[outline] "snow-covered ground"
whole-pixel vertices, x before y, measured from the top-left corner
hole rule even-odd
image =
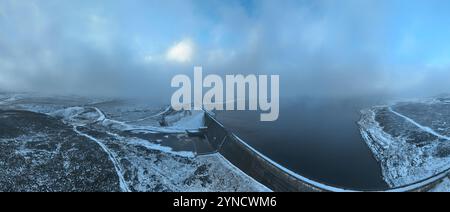
[[[362,116],[359,122],[362,136],[381,165],[384,179],[392,187],[398,187],[408,185],[428,178],[445,171],[450,168],[450,105],[447,98],[442,97],[425,100],[420,100],[400,102],[389,105],[375,107],[362,111]],[[438,190],[448,188],[448,178],[435,189]]]
[[[449,178],[445,178],[442,182],[432,189],[429,191],[434,192],[449,192],[450,190],[450,180]]]
[[[195,146],[204,143],[203,138],[190,137],[186,131],[201,128],[203,124],[203,114],[199,112],[176,112],[167,107],[151,107],[146,105],[106,99],[91,99],[79,97],[50,97],[25,94],[0,94],[0,169],[6,171],[0,178],[0,190],[5,191],[172,191],[270,191],[265,187],[235,167],[219,154],[197,155]],[[163,116],[167,124],[164,128],[158,124]]]

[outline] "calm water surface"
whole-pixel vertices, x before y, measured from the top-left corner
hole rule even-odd
[[[348,99],[344,100],[304,99],[298,100],[281,100],[280,113],[279,119],[274,122],[259,122],[259,112],[239,111],[228,111],[216,112],[218,120],[256,149],[280,164],[308,178],[331,185],[347,188],[360,189],[380,189],[387,188],[387,184],[382,179],[380,166],[361,137],[357,123],[360,117],[360,109],[376,104],[375,100]]]

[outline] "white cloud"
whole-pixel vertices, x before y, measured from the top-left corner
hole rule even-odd
[[[189,39],[185,39],[177,43],[170,48],[169,49],[166,54],[166,59],[173,62],[185,63],[191,61],[194,53],[194,46],[193,42]]]

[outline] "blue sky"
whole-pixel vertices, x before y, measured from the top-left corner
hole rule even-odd
[[[102,92],[116,93],[158,89],[170,92],[170,78],[177,73],[191,73],[193,65],[203,65],[206,73],[280,74],[282,90],[286,95],[313,95],[336,96],[417,93],[428,95],[450,91],[447,81],[450,76],[450,3],[446,1],[376,0],[345,0],[341,1],[323,0],[163,0],[83,0],[71,1],[49,0],[1,0],[0,5],[0,89],[9,90],[81,92],[89,93]]]
[[[416,2],[415,1],[397,1],[397,3],[392,11],[393,15],[393,20],[390,26],[390,35],[392,38],[391,42],[395,44],[394,49],[396,54],[392,55],[393,62],[399,61],[400,62],[411,63],[434,64],[440,66],[446,66],[450,65],[449,54],[450,56],[450,44],[448,41],[450,33],[450,28],[448,27],[450,23],[450,2],[446,1],[422,1]]]

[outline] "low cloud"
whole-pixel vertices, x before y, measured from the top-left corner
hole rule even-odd
[[[166,54],[166,59],[171,62],[176,62],[183,63],[190,62],[192,59],[194,55],[194,46],[193,42],[189,39],[186,39],[179,42],[178,42],[168,49],[167,53]]]
[[[428,4],[407,1],[407,8],[398,2],[370,0],[349,0],[336,2],[324,0],[312,1],[275,1],[271,0],[243,1],[234,0],[188,1],[171,0],[167,1],[79,1],[68,3],[55,0],[32,0],[26,1],[2,0],[0,6],[0,89],[15,91],[32,91],[116,95],[166,96],[171,94],[170,79],[177,74],[191,73],[194,65],[202,65],[206,74],[280,74],[281,94],[287,96],[306,96],[412,95],[416,94],[431,95],[450,91],[447,81],[450,76],[447,61],[438,58],[448,58],[450,51],[445,51],[450,33],[445,28],[446,10],[430,10],[449,6],[431,0]]]

